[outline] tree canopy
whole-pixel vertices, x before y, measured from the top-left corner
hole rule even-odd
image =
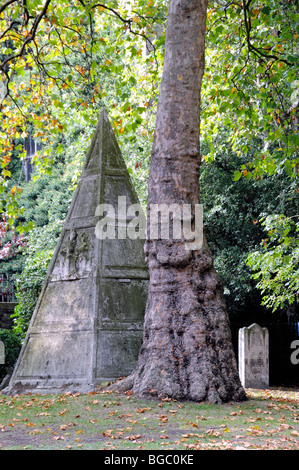
[[[58,165],[64,165],[70,177],[69,188],[76,184],[88,143],[94,129],[100,108],[106,106],[141,200],[146,205],[148,172],[157,98],[164,54],[165,28],[168,2],[163,0],[97,1],[73,0],[69,2],[62,0],[6,0],[0,7],[0,71],[1,75],[0,90],[0,154],[2,173],[0,179],[0,205],[4,224],[21,235],[40,224],[29,215],[21,163],[26,157],[23,140],[31,135],[42,147],[31,157],[35,168],[34,179],[49,176]],[[240,199],[243,186],[248,183],[248,189],[260,194],[265,203],[251,210],[247,199],[238,209],[250,221],[255,236],[244,233],[239,239],[243,247],[250,235],[252,252],[248,261],[258,280],[268,306],[275,308],[295,301],[298,290],[298,238],[295,231],[298,220],[298,6],[296,0],[244,0],[240,1],[210,0],[208,8],[206,38],[206,62],[202,88],[201,115],[202,177],[207,183],[203,189],[203,198],[207,200],[207,216],[208,232],[215,234],[215,223],[221,233],[219,221],[227,204],[237,207],[236,199],[231,199],[233,194]],[[216,169],[220,184],[218,193],[205,189]],[[223,258],[227,264],[231,258],[215,246],[220,270]],[[271,184],[276,194],[275,204],[271,204]],[[16,235],[9,234],[9,240],[19,240]],[[230,192],[220,198],[221,190]],[[248,252],[244,249],[244,267]],[[8,242],[2,237],[3,246]]]

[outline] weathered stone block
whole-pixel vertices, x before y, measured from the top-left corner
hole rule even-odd
[[[72,212],[72,218],[82,218],[82,213],[86,217],[90,216],[94,216],[96,207],[98,202],[97,185],[97,178],[93,176],[78,182],[79,188],[76,199],[76,203]]]
[[[128,279],[115,279],[101,279],[99,290],[98,317],[100,322],[136,322],[143,323],[144,305],[144,300],[147,296],[147,292],[148,284],[146,280]]]
[[[90,339],[88,331],[71,331],[67,329],[63,331],[44,331],[30,335],[29,339],[18,370],[18,377],[21,379],[27,379],[32,380],[37,379],[41,380],[54,379],[66,380],[83,379],[88,376],[88,370],[91,364],[91,349],[89,343]]]
[[[97,337],[98,338],[97,347],[97,370],[100,376],[105,380],[110,380],[110,378],[119,376],[119,370],[122,369],[124,377],[125,376],[129,375],[132,369],[136,365],[139,351],[141,344],[141,340],[140,329],[133,330],[127,329],[126,334],[121,330],[114,329],[109,331],[105,330],[99,330]]]
[[[69,281],[67,280],[47,283],[47,288],[40,300],[38,308],[38,315],[35,315],[31,324],[31,329],[37,330],[45,333],[54,329],[62,327],[66,328],[68,326],[72,329],[80,330],[90,328],[93,320],[90,314],[93,304],[93,278],[86,278]]]

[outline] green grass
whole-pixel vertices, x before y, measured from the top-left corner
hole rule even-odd
[[[0,395],[0,450],[57,450],[61,449],[104,450],[167,450],[240,449],[271,449],[294,450],[299,448],[299,392],[294,390],[260,390],[246,389],[248,400],[244,402],[219,405],[203,403],[180,402],[169,400],[142,400],[129,394],[112,393],[105,390],[88,394],[36,395],[11,396]]]

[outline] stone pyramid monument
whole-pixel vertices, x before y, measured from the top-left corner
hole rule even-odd
[[[128,206],[139,202],[105,110],[99,119],[80,179],[76,190],[41,293],[32,318],[19,358],[5,393],[62,393],[66,391],[90,391],[102,382],[128,375],[135,367],[142,340],[143,322],[148,286],[148,270],[144,261],[143,240],[139,238],[120,237],[101,239],[96,235],[96,227],[100,219],[97,212],[99,204],[110,204],[115,208],[116,225],[123,228],[131,217],[121,217],[117,205],[119,195]]]

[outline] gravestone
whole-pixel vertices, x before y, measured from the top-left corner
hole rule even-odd
[[[246,388],[267,388],[269,385],[269,336],[267,328],[263,328],[255,323],[247,327],[241,328],[239,331],[239,373],[242,385]]]
[[[89,391],[104,381],[110,381],[129,374],[134,369],[142,340],[143,324],[148,284],[148,270],[144,260],[144,240],[127,238],[99,239],[96,235],[96,227],[99,222],[98,210],[99,204],[111,204],[114,208],[119,196],[126,197],[127,205],[138,204],[138,200],[106,113],[104,110],[101,115],[59,240],[56,248],[17,363],[6,393],[24,393],[28,391],[39,393],[57,393],[65,391]],[[128,224],[127,218],[118,220],[116,207],[116,225]]]

